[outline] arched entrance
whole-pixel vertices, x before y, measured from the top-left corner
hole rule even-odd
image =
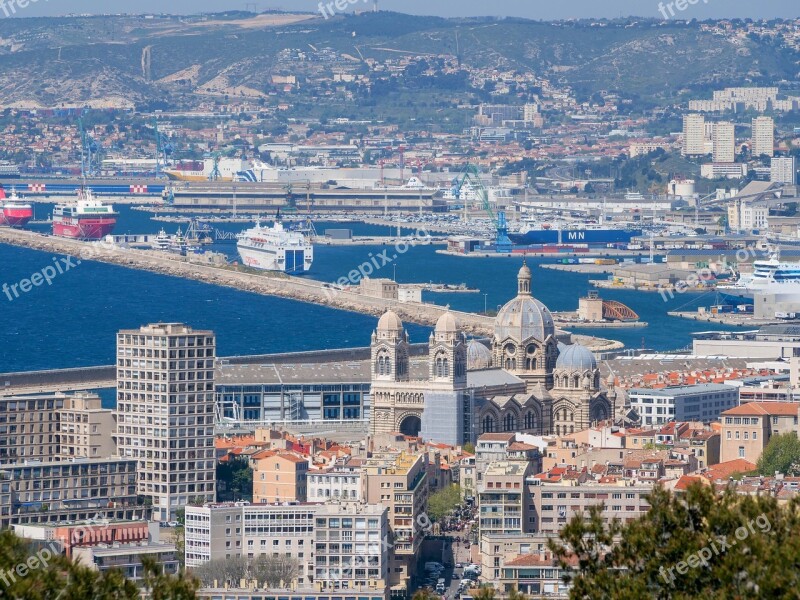
[[[407,436],[418,437],[421,430],[421,420],[419,416],[413,415],[408,415],[401,421],[400,428],[400,433]]]

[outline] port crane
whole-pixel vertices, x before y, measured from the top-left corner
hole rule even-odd
[[[98,144],[84,128],[82,119],[79,119],[79,127],[81,142],[81,175],[84,182],[87,177],[91,177],[96,175],[96,157],[99,150]]]
[[[505,212],[500,210],[496,215],[490,204],[488,191],[482,183],[478,169],[473,165],[467,164],[454,183],[454,194],[457,200],[462,200],[462,195],[466,196],[466,186],[471,187],[476,193],[482,209],[489,217],[495,229],[495,244],[497,252],[507,253],[512,251],[512,243],[508,236],[508,229]],[[468,222],[469,204],[469,199],[464,196],[464,220]]]
[[[154,119],[154,129],[156,141],[156,178],[160,177],[162,166],[167,166],[173,153],[174,148],[170,142],[166,141],[162,133],[160,132],[157,119]]]

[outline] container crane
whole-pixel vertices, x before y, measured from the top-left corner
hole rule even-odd
[[[81,142],[81,174],[83,181],[87,178],[96,175],[96,156],[99,150],[98,144],[84,128],[82,119],[79,119],[79,127]]]
[[[454,193],[456,198],[461,200],[467,184],[475,191],[481,204],[481,208],[489,217],[495,229],[495,243],[496,251],[502,253],[508,253],[512,251],[513,244],[508,236],[508,229],[505,212],[500,210],[496,216],[489,200],[489,194],[482,182],[478,169],[474,166],[468,164],[454,183]],[[469,201],[465,196],[464,200],[465,222],[468,218]]]

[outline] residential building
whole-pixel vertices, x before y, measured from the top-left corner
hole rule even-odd
[[[612,520],[617,519],[628,522],[636,519],[649,510],[647,497],[652,490],[652,483],[641,483],[634,485],[620,477],[614,484],[608,485],[591,482],[573,485],[556,483],[552,484],[544,482],[540,485],[531,487],[531,517],[537,520],[534,531],[542,534],[555,535],[578,513],[588,517],[588,509],[594,505],[603,505],[602,519],[610,524]],[[649,469],[657,462],[658,458],[638,460]]]
[[[751,154],[754,158],[764,156],[773,157],[775,141],[774,136],[774,119],[770,117],[761,116],[753,119],[752,124]]]
[[[722,178],[733,179],[737,179],[748,176],[748,165],[745,163],[720,163],[715,162],[701,165],[701,177],[707,179],[717,179]]]
[[[499,534],[520,535],[535,530],[528,521],[528,511],[530,500],[527,490],[526,481],[533,473],[533,465],[525,461],[500,461],[491,463],[486,470],[482,481],[478,483],[479,525],[481,534]]]
[[[627,391],[631,408],[638,414],[643,425],[661,425],[671,421],[695,421],[707,423],[717,420],[722,412],[738,405],[738,389],[724,384],[702,384],[700,385],[670,387],[657,389],[633,388]]]
[[[476,446],[475,465],[476,463],[476,484],[480,483],[486,470],[491,463],[502,461],[507,459],[507,449],[513,443],[516,438],[516,433],[485,433],[479,436]]]
[[[362,491],[362,474],[359,461],[351,461],[352,463],[337,464],[332,467],[309,470],[307,476],[307,497],[310,502],[324,502],[332,500],[351,501],[361,501],[363,496]]]
[[[213,501],[215,496],[214,401],[214,367],[216,344],[213,331],[195,331],[185,324],[150,324],[137,330],[122,330],[117,337],[117,442],[120,455],[138,461],[138,493],[152,500],[153,518],[160,521],[175,521],[177,510],[194,501]]]
[[[733,123],[729,122],[718,122],[714,124],[713,133],[713,162],[727,164],[735,162],[735,127]]]
[[[113,410],[102,408],[101,398],[95,394],[79,393],[64,398],[63,407],[59,412],[59,436],[60,454],[66,460],[73,458],[105,458],[116,455],[117,451],[113,436],[116,426]]]
[[[285,582],[287,589],[345,590],[379,593],[383,598],[389,576],[389,525],[387,507],[352,503],[263,505],[242,503],[212,504],[201,507],[186,507],[186,566],[196,567],[213,560],[222,560],[234,557],[285,556],[298,562],[296,580]]]
[[[149,508],[138,504],[136,480],[137,465],[134,460],[119,458],[102,459],[75,459],[70,461],[21,463],[0,466],[0,482],[3,498],[8,493],[9,503],[7,507],[0,506],[3,513],[0,519],[0,528],[8,528],[13,524],[59,523],[66,521],[85,521],[91,519],[139,520],[150,516]]]
[[[698,468],[703,469],[716,465],[720,462],[721,450],[721,436],[719,432],[706,430],[691,430],[690,434],[684,441],[693,452],[698,464]]]
[[[770,182],[775,183],[781,183],[791,185],[797,184],[797,170],[795,157],[773,157],[771,161],[771,165]]]
[[[764,449],[773,435],[797,431],[799,403],[783,402],[749,402],[749,403],[733,408],[722,413],[721,444],[721,462],[726,462],[741,458],[752,463],[757,463]]]
[[[144,577],[143,560],[146,557],[151,559],[159,566],[160,572],[166,575],[176,575],[180,569],[180,562],[178,556],[178,550],[174,544],[155,543],[146,545],[136,544],[115,545],[106,547],[96,546],[75,547],[73,553],[75,562],[101,572],[107,572],[113,570],[119,570],[126,579],[137,583],[142,582]]]
[[[698,156],[706,154],[705,141],[706,137],[705,118],[699,114],[689,114],[684,116],[683,123],[683,146],[682,153],[687,156]]]
[[[253,468],[253,502],[258,503],[295,502],[305,502],[307,497],[307,475],[309,463],[307,459],[290,452],[275,452],[267,450],[253,455],[251,461]]]
[[[89,547],[110,546],[124,544],[145,544],[149,542],[157,542],[159,538],[158,524],[146,521],[114,521],[103,519],[95,519],[85,522],[75,522],[21,525],[14,525],[13,530],[16,535],[25,539],[44,542],[55,542],[62,553],[68,557],[72,557],[75,549]]]
[[[64,406],[66,395],[37,395],[35,396],[5,397],[0,398],[0,464],[12,464],[18,461],[42,460],[48,461],[60,455],[59,436],[59,412]]]
[[[391,554],[390,577],[389,585],[396,589],[408,589],[411,579],[415,574],[415,568],[425,534],[430,525],[426,515],[428,496],[427,467],[427,453],[413,454],[387,452],[375,454],[364,462],[365,499],[370,504],[380,504],[388,509],[390,529],[394,543]]]
[[[469,455],[461,459],[459,466],[460,481],[459,482],[463,498],[470,498],[475,497],[477,488],[477,479],[476,456]]]

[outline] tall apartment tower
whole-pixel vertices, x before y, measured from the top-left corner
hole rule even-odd
[[[151,324],[136,330],[122,330],[117,335],[117,445],[120,456],[137,460],[138,494],[152,501],[153,521],[171,521],[175,519],[177,510],[194,501],[215,501],[214,396],[215,335],[210,331],[196,331],[183,324]]]
[[[753,157],[759,157],[763,155],[770,157],[774,157],[774,121],[772,117],[762,117],[753,118],[752,125],[752,129],[751,152]]]
[[[713,163],[735,163],[735,128],[733,123],[729,122],[719,122],[714,124],[713,135]]]
[[[794,185],[797,183],[797,178],[796,161],[794,157],[773,157],[771,161],[771,172],[770,181],[773,183],[780,183]]]
[[[705,154],[705,119],[703,115],[699,114],[689,114],[684,116],[683,127],[683,145],[682,154],[689,156],[695,155],[697,156]]]

